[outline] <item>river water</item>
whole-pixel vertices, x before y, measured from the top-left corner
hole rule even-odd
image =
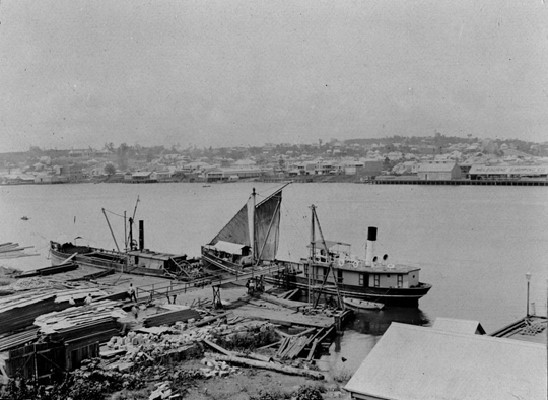
[[[306,255],[306,246],[310,239],[310,205],[315,203],[325,238],[350,243],[356,254],[363,255],[367,225],[379,227],[376,247],[378,255],[388,254],[391,262],[420,266],[421,281],[432,283],[434,288],[420,301],[419,310],[389,310],[360,314],[343,336],[336,341],[326,362],[343,371],[353,371],[393,320],[428,326],[436,317],[460,318],[479,321],[488,333],[524,316],[526,312],[526,272],[532,272],[530,288],[531,300],[537,313],[546,315],[546,284],[548,276],[548,188],[538,187],[382,185],[306,183],[290,185],[284,189],[278,259],[297,259]],[[172,183],[166,184],[96,184],[0,186],[0,243],[17,242],[22,246],[35,246],[29,252],[38,252],[39,256],[5,260],[0,259],[0,265],[29,269],[48,265],[48,240],[71,241],[80,236],[77,242],[114,250],[115,246],[107,221],[101,209],[105,210],[120,247],[124,246],[124,210],[128,217],[132,215],[138,198],[136,218],[145,220],[145,247],[159,251],[199,255],[201,245],[209,241],[247,200],[254,186],[260,198],[272,192],[277,185],[262,183],[214,184],[206,188],[202,184]]]

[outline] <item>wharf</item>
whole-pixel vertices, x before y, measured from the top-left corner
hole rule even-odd
[[[537,343],[547,343],[548,338],[547,337],[548,332],[547,329],[547,318],[543,316],[538,316],[530,315],[504,327],[488,335],[490,336],[502,338],[506,338]]]
[[[408,179],[374,179],[356,183],[383,185],[441,185],[460,186],[464,185],[479,186],[548,186],[548,180],[469,180],[465,179],[459,180],[430,180]]]
[[[307,327],[322,328],[327,328],[334,324],[334,317],[329,317],[325,315],[307,315],[290,310],[281,307],[275,308],[266,307],[263,302],[257,301],[251,301],[248,303],[232,310],[233,314],[237,316],[254,319],[268,321],[274,324],[284,326],[294,326],[299,325]]]

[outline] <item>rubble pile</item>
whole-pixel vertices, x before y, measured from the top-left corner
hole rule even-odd
[[[213,358],[209,357],[205,357],[200,361],[209,368],[201,368],[200,370],[204,378],[219,377],[223,377],[238,371],[238,368],[230,365],[223,361],[218,361]]]

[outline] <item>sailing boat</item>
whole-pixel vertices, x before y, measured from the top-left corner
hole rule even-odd
[[[282,191],[286,184],[265,199],[257,203],[257,194],[254,187],[250,197],[244,205],[207,245],[202,246],[202,263],[206,266],[219,268],[234,274],[240,273],[249,268],[254,268],[274,262],[278,248],[279,239],[280,211],[282,196]]]

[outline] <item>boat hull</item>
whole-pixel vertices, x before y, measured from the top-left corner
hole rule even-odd
[[[354,310],[361,311],[359,310],[369,311],[373,310],[374,311],[379,311],[384,308],[384,304],[354,299],[352,298],[343,298],[343,302],[345,306]]]
[[[338,293],[342,296],[379,303],[389,306],[408,307],[418,307],[419,299],[425,295],[430,289],[432,285],[425,283],[420,283],[417,287],[407,288],[362,287],[342,284],[338,286]],[[305,276],[289,275],[284,276],[278,275],[264,277],[267,282],[285,287],[289,289],[297,288],[308,291],[312,285],[314,290],[319,289],[322,283],[318,281],[309,282]],[[323,293],[333,296],[337,296],[337,287],[333,285],[325,285],[322,290]]]
[[[60,264],[69,258],[78,265],[114,271],[117,273],[128,273],[132,274],[162,277],[169,277],[164,269],[155,269],[134,265],[128,265],[126,254],[109,251],[104,251],[100,249],[88,248],[90,251],[80,253],[77,246],[75,253],[59,251],[56,247],[54,242],[50,247],[50,256],[52,265]],[[79,249],[85,249],[83,247]]]

